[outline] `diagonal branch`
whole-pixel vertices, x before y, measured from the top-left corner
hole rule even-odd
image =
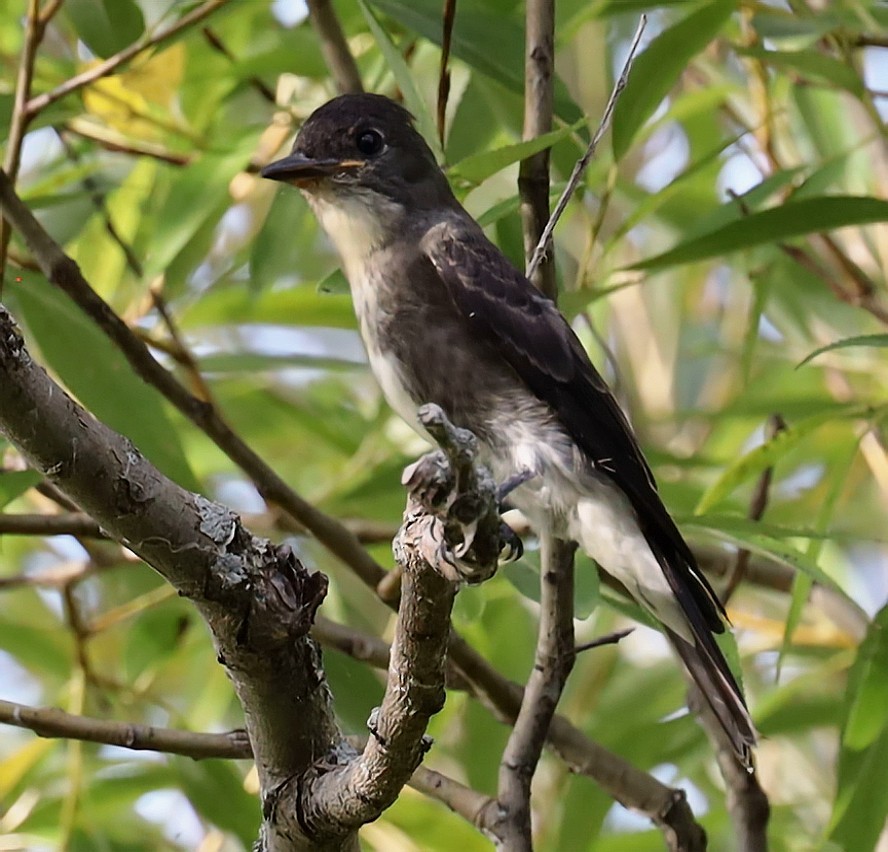
[[[637,51],[647,23],[647,16],[642,14],[625,63],[612,91],[597,129],[584,154],[576,163],[563,192],[537,243],[527,269],[527,274],[531,281],[547,253],[554,229],[577,188],[588,165],[594,156],[601,140],[609,125],[614,108],[627,82],[633,60]]]

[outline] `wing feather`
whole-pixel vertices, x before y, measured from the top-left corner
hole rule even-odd
[[[432,228],[423,241],[423,250],[444,284],[455,306],[499,353],[537,397],[550,405],[574,440],[600,473],[607,476],[625,493],[636,512],[644,536],[667,573],[682,606],[695,626],[722,633],[724,610],[658,495],[655,480],[626,418],[601,375],[596,371],[578,338],[552,302],[543,296],[479,230],[470,232],[465,224],[448,223]]]

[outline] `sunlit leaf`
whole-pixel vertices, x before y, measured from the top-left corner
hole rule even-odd
[[[734,0],[717,0],[704,4],[655,38],[636,59],[625,88],[616,104],[613,117],[612,140],[615,161],[621,160],[629,148],[637,132],[654,111],[687,67],[692,57],[702,50],[716,35],[735,8]]]
[[[828,231],[854,225],[863,225],[888,221],[888,202],[872,197],[835,196],[806,199],[754,213],[714,231],[680,244],[666,252],[631,265],[634,270],[657,271],[676,265],[723,256],[728,253],[822,231]]]
[[[182,447],[178,433],[173,427],[159,394],[135,375],[123,355],[93,323],[71,305],[70,300],[38,274],[27,273],[20,276],[21,281],[11,285],[8,290],[20,308],[22,318],[38,344],[42,354],[65,383],[91,411],[108,425],[128,436],[143,454],[168,475],[182,485],[196,490],[198,486]]]
[[[837,341],[818,348],[813,351],[802,360],[798,365],[800,367],[806,364],[825,352],[852,347],[868,347],[881,348],[888,347],[888,334],[873,334],[871,335],[861,335]]]
[[[884,767],[888,757],[888,721],[885,710],[888,699],[888,679],[884,676],[888,663],[888,608],[883,608],[875,617],[850,673],[839,760],[838,787],[830,823],[829,837],[846,849],[873,849],[884,826],[885,814],[888,809],[888,787],[882,782]]]

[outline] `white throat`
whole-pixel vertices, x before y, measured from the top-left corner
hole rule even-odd
[[[364,278],[366,262],[373,253],[388,241],[391,233],[380,223],[398,221],[401,213],[400,206],[375,193],[340,195],[322,191],[304,193],[307,199],[324,230],[334,244],[343,262],[343,271],[353,287]]]

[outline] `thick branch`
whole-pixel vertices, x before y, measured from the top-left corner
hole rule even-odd
[[[453,574],[457,561],[464,572],[474,565],[479,575],[491,575],[499,549],[499,523],[492,527],[484,521],[497,515],[496,491],[488,474],[473,467],[478,445],[471,433],[451,427],[438,406],[424,406],[418,413],[419,420],[444,449],[428,454],[404,474],[410,490],[404,521],[393,548],[403,573],[399,616],[389,664],[389,676],[382,705],[370,720],[371,735],[359,757],[345,757],[343,766],[308,780],[305,788],[286,791],[300,803],[301,821],[312,833],[329,834],[334,826],[346,833],[375,818],[392,803],[416,769],[430,744],[424,734],[431,716],[440,710],[445,700],[445,669],[452,605],[463,574]],[[475,533],[469,547],[460,548],[467,540],[458,526],[469,525]]]
[[[183,595],[192,598],[211,629],[220,661],[225,665],[243,706],[264,795],[307,768],[341,741],[315,644],[307,635],[316,609],[326,592],[326,578],[319,574],[309,575],[288,550],[250,536],[226,508],[184,490],[158,472],[127,439],[97,421],[62,391],[31,359],[9,315],[0,308],[0,430],[31,463],[100,523],[107,531],[159,571]],[[266,811],[266,823],[275,816]]]

